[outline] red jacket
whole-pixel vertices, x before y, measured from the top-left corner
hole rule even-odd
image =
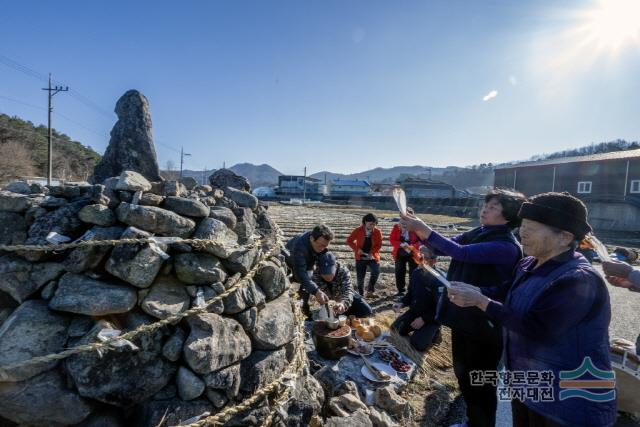
[[[401,235],[401,231],[399,225],[395,224],[389,236],[389,240],[392,247],[393,247],[392,254],[393,259],[396,260],[397,258],[398,252],[400,249],[400,245],[402,242]],[[419,250],[421,243],[418,237],[414,232],[410,231],[409,234],[409,244]]]
[[[363,225],[353,230],[345,242],[351,247],[355,254],[355,259],[360,261],[359,249],[363,247],[365,240],[365,226]],[[371,237],[372,245],[370,254],[378,263],[380,260],[380,250],[382,246],[382,234],[379,228],[374,227]]]

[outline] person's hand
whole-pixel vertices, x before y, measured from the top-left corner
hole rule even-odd
[[[425,239],[429,236],[432,230],[429,226],[420,219],[414,215],[410,214],[403,215],[401,214],[400,218],[401,218],[400,222],[407,230],[415,232],[420,238]]]
[[[626,263],[619,261],[603,261],[602,264],[603,270],[606,276],[613,276],[626,279],[633,270],[633,267]]]
[[[606,276],[606,279],[610,284],[614,286],[628,289],[632,287],[632,283],[628,279],[616,276]]]
[[[488,306],[489,299],[478,290],[471,287],[463,286],[451,286],[447,291],[449,300],[456,305],[462,307],[478,307],[485,311],[487,304]]]
[[[397,313],[403,308],[403,304],[401,303],[394,303],[392,306],[393,311]]]
[[[465,288],[477,291],[477,292],[481,292],[479,287],[469,284],[462,282],[454,281],[449,282],[454,286],[457,287]]]
[[[410,325],[412,329],[417,330],[421,329],[425,324],[424,319],[423,321],[422,317],[417,317],[417,318],[413,320],[413,321]]]
[[[328,296],[321,290],[319,290],[315,293],[315,297],[318,303],[323,305],[327,303],[329,300]]]
[[[346,307],[344,303],[343,304],[342,302],[335,305],[334,306],[334,313],[338,315],[342,314],[346,311]]]

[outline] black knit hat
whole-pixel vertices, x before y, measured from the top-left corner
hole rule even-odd
[[[519,212],[520,219],[527,219],[535,221],[572,233],[580,241],[593,230],[587,221],[587,209],[585,205],[582,201],[566,192],[561,193],[549,192],[534,196],[522,205]]]

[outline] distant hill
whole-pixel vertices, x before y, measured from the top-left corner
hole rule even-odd
[[[248,163],[241,163],[230,167],[229,169],[240,175],[246,177],[250,182],[253,189],[264,186],[272,187],[278,184],[278,176],[282,175],[282,173],[267,164],[255,165]],[[194,177],[199,182],[207,182],[208,178],[216,169],[204,171],[184,170],[182,175]]]
[[[47,161],[47,127],[43,125],[36,126],[32,122],[23,120],[17,117],[0,113],[0,180],[8,180],[24,176],[46,176]],[[96,163],[100,160],[101,156],[91,148],[73,140],[68,136],[53,129],[52,131],[54,144],[53,157],[53,177],[68,180],[86,180],[93,171]]]

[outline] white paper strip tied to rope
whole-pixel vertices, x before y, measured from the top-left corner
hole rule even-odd
[[[407,205],[405,191],[400,188],[394,188],[393,193],[393,197],[396,203],[400,213],[405,216],[407,212]]]

